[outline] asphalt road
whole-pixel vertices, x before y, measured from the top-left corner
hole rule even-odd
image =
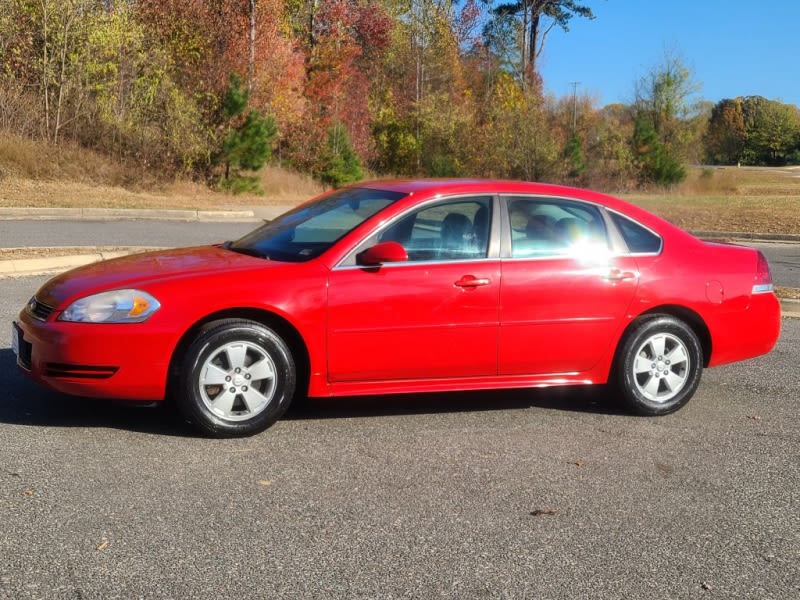
[[[767,357],[706,371],[698,395],[679,413],[661,418],[635,418],[617,411],[603,390],[538,390],[315,402],[258,436],[241,440],[204,440],[160,410],[75,399],[44,391],[25,380],[14,368],[7,324],[0,331],[0,598],[334,598],[647,599],[652,598],[797,599],[800,595],[800,441],[797,425],[798,365],[800,361],[800,321],[787,320],[777,349]],[[43,278],[3,280],[0,323],[8,323]]]
[[[175,247],[207,244],[239,238],[259,225],[260,221],[223,223],[167,221],[114,221],[94,222],[90,221],[14,220],[0,220],[0,247],[44,247],[89,245],[106,246],[158,246]]]
[[[238,238],[257,226],[260,222],[244,223],[225,223],[146,221],[119,221],[101,222],[79,221],[0,221],[0,247],[13,247],[36,246],[42,247],[91,245],[96,246],[163,246],[172,247],[208,244]],[[776,284],[786,287],[800,288],[800,244],[762,242],[752,245],[763,251],[769,260]]]
[[[767,258],[776,285],[787,287],[800,288],[800,244],[782,243],[761,243],[757,244],[747,244],[758,248],[764,253]]]

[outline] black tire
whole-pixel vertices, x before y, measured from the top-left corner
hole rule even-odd
[[[296,386],[296,366],[288,346],[274,331],[258,322],[240,319],[227,319],[214,322],[204,327],[188,348],[182,362],[176,386],[176,403],[182,415],[202,432],[213,437],[241,437],[256,434],[268,428],[284,414],[293,399]]]
[[[616,387],[627,407],[637,414],[649,416],[663,415],[676,411],[688,402],[697,390],[703,369],[703,355],[700,343],[695,333],[685,322],[668,315],[655,315],[637,321],[623,339],[615,364]]]

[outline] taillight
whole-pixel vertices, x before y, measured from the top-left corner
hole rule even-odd
[[[773,292],[774,287],[772,277],[767,259],[761,251],[758,251],[756,272],[754,282],[752,289],[753,294]]]

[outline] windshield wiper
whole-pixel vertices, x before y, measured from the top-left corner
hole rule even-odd
[[[269,257],[263,253],[253,248],[245,247],[234,247],[232,242],[228,241],[223,244],[222,247],[230,251],[258,258],[265,259],[269,259]]]

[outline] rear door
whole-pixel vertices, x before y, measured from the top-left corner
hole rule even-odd
[[[636,260],[628,256],[615,256],[602,210],[591,204],[568,199],[533,197],[508,197],[503,199],[505,226],[500,299],[499,370],[500,375],[535,374],[576,374],[590,369],[598,362],[617,336],[638,284]]]

